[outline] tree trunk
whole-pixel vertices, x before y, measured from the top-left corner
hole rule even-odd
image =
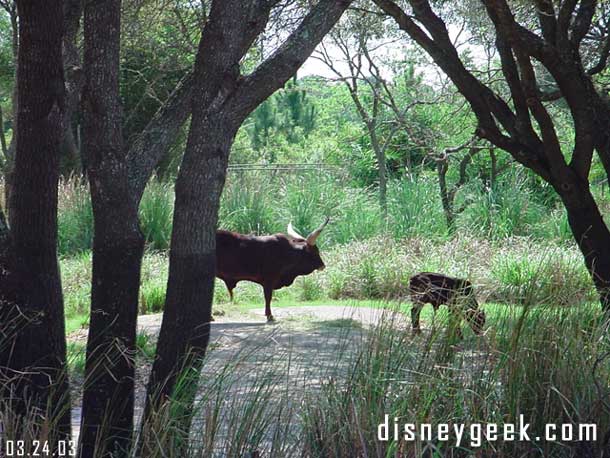
[[[3,295],[11,298],[15,309],[23,319],[23,328],[17,333],[10,356],[9,369],[17,376],[12,387],[17,400],[16,412],[23,415],[37,408],[51,429],[50,438],[70,437],[70,402],[66,363],[66,349],[62,289],[56,250],[57,238],[57,199],[58,173],[64,99],[61,47],[63,30],[62,4],[61,0],[49,0],[44,2],[20,1],[19,44],[17,92],[19,99],[17,116],[18,125],[13,173],[14,178],[10,199],[10,224],[12,248],[10,271],[12,291],[2,291]]]
[[[148,419],[150,414],[163,407],[162,402],[170,397],[185,409],[178,430],[186,432],[187,436],[173,435],[173,439],[179,442],[173,446],[181,447],[186,445],[191,418],[189,410],[193,403],[197,385],[198,376],[209,338],[216,263],[215,258],[216,231],[220,198],[225,180],[229,152],[237,129],[231,128],[221,115],[215,113],[207,119],[203,129],[191,132],[186,149],[197,153],[185,155],[176,184],[176,199],[171,247],[168,285],[163,320],[157,347],[157,356],[152,369],[148,391],[149,395],[144,418]],[[181,383],[182,391],[174,391],[177,379],[188,376],[195,373],[193,383]],[[144,444],[151,442],[147,439],[148,429],[142,439]],[[147,456],[144,449],[142,456]]]
[[[121,0],[85,3],[84,48],[85,87],[83,93],[83,146],[91,192],[94,222],[93,261],[90,323],[87,347],[80,450],[80,457],[107,456],[125,456],[130,446],[133,427],[134,393],[134,368],[137,310],[139,291],[141,261],[143,253],[143,238],[139,227],[137,205],[130,193],[126,155],[122,137],[119,85],[120,22]]]
[[[555,187],[567,211],[568,221],[576,242],[582,253],[587,267],[600,298],[601,305],[606,312],[610,312],[610,232],[603,218],[587,183],[580,179],[574,173],[567,173],[563,179],[557,181],[562,183]]]
[[[453,200],[448,190],[446,177],[448,168],[447,162],[439,160],[437,163],[437,170],[441,200],[445,217],[448,230],[451,234],[454,230],[454,217]]]
[[[385,152],[381,146],[377,136],[376,109],[373,120],[369,119],[360,103],[359,99],[358,99],[359,111],[368,131],[374,153],[377,161],[378,167],[379,193],[379,202],[383,217],[387,218],[387,166]],[[352,98],[358,98],[357,94],[352,94]]]
[[[379,197],[381,210],[384,217],[387,217],[387,166],[384,152],[378,156],[379,180]]]

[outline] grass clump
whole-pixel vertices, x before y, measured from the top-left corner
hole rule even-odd
[[[172,229],[173,209],[173,186],[169,183],[160,181],[155,178],[150,181],[142,197],[139,210],[140,226],[148,248],[151,250],[165,250],[169,249]]]
[[[60,255],[72,255],[91,250],[93,237],[93,213],[91,205],[91,200],[88,188],[85,179],[74,177],[60,182],[58,195],[59,199],[58,214],[58,251]]]

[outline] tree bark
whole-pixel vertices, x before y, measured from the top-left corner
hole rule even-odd
[[[177,431],[189,432],[191,419],[191,407],[194,401],[200,370],[209,339],[216,262],[215,255],[216,231],[220,198],[224,184],[229,153],[237,128],[229,126],[224,117],[216,115],[206,123],[206,128],[191,136],[188,148],[197,148],[197,154],[185,155],[175,189],[176,198],[170,256],[170,266],[164,316],[158,342],[156,357],[150,379],[148,395],[153,401],[147,405],[146,418],[155,410],[161,408],[161,401],[172,398],[174,412],[182,412]],[[169,436],[176,442],[168,446],[177,449],[187,447],[187,436],[179,433]],[[151,443],[150,429],[144,431],[143,444]],[[188,378],[190,383],[180,383],[180,389],[174,389],[178,378]],[[145,448],[142,457],[148,454]]]
[[[91,191],[94,220],[93,261],[90,323],[88,340],[79,457],[106,456],[125,456],[130,446],[133,427],[134,393],[134,368],[137,310],[139,291],[141,262],[144,244],[138,221],[137,205],[130,193],[128,170],[121,128],[122,113],[119,94],[119,69],[121,0],[111,0],[103,2],[86,2],[84,13],[84,60],[85,88],[83,92],[83,147]]]
[[[18,414],[24,415],[40,408],[41,426],[43,417],[51,429],[50,435],[53,439],[70,437],[70,397],[68,387],[63,302],[56,248],[57,240],[57,188],[64,99],[63,72],[61,49],[63,31],[62,2],[58,0],[41,1],[19,1],[19,45],[17,90],[19,101],[17,116],[19,128],[16,132],[13,187],[10,196],[10,230],[9,283],[4,282],[2,294],[8,302],[0,301],[1,305],[11,313],[18,313],[23,323],[12,345],[8,367],[14,377],[10,386],[16,399],[15,408]]]
[[[584,260],[600,298],[601,305],[605,311],[610,311],[610,233],[587,182],[568,170],[566,170],[563,176],[554,187],[560,197],[567,211],[568,221],[575,240],[583,254]]]
[[[448,169],[447,159],[437,161],[437,172],[439,184],[440,195],[447,226],[449,232],[454,232],[454,213],[452,200],[448,190],[446,177]]]

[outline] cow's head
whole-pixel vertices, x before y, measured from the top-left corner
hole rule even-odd
[[[287,229],[287,234],[294,239],[298,247],[302,254],[302,260],[300,263],[300,268],[302,268],[304,273],[309,273],[315,270],[323,270],[325,265],[320,256],[318,248],[316,244],[317,239],[324,228],[329,223],[329,218],[327,217],[325,222],[312,232],[306,237],[302,236],[295,231],[290,222]]]

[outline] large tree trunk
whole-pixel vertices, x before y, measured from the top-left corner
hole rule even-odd
[[[86,361],[80,452],[80,457],[105,456],[124,456],[130,446],[133,427],[135,338],[143,240],[138,221],[137,206],[130,193],[126,155],[121,132],[121,110],[119,94],[119,65],[121,0],[102,2],[87,2],[85,6],[85,49],[84,53],[85,87],[83,94],[83,148],[87,160],[94,218],[94,228],[91,312]]]
[[[145,419],[152,412],[163,407],[160,402],[171,397],[178,411],[184,412],[177,425],[177,431],[189,431],[191,416],[190,410],[196,392],[198,376],[209,338],[216,263],[215,259],[216,231],[220,198],[225,180],[229,151],[237,129],[230,127],[221,115],[215,115],[205,124],[205,128],[192,133],[187,148],[198,153],[185,156],[176,184],[176,199],[171,247],[168,285],[163,322],[158,342],[157,356],[153,366],[149,388],[149,398],[156,401],[148,404]],[[175,391],[177,377],[195,377],[191,383],[180,383],[182,390]],[[187,442],[187,436],[174,435],[173,439],[179,442],[174,446],[183,447]]]
[[[195,83],[192,89],[192,118],[187,145],[176,184],[176,197],[170,257],[169,275],[163,321],[157,346],[157,354],[150,377],[139,448],[144,457],[149,453],[143,448],[147,443],[147,435],[153,425],[149,421],[152,413],[161,407],[161,402],[173,393],[176,379],[181,369],[197,364],[203,356],[208,341],[215,268],[215,239],[218,205],[225,177],[228,154],[236,130],[222,123],[217,111],[210,109],[213,103],[220,104],[224,101],[220,93],[231,91],[240,75],[238,63],[267,22],[270,7],[261,7],[255,2],[242,2],[233,0],[226,2],[213,2],[208,23],[204,29],[195,65],[194,75]],[[178,441],[186,441],[185,437],[177,437]]]
[[[19,415],[38,408],[41,416],[45,417],[52,437],[70,437],[70,403],[67,374],[63,301],[56,249],[57,239],[57,197],[58,173],[64,99],[63,72],[61,48],[63,29],[62,1],[58,0],[42,1],[20,1],[18,75],[17,88],[19,103],[17,115],[18,125],[13,173],[14,180],[10,198],[10,227],[11,233],[10,284],[14,291],[3,290],[1,294],[13,300],[12,304],[2,303],[4,307],[13,307],[22,319],[23,328],[18,331],[10,356],[9,369],[15,377],[12,387],[17,400],[15,407]]]
[[[610,312],[610,233],[591,192],[588,183],[582,180],[575,174],[566,171],[566,175],[555,188],[560,196],[567,211],[568,221],[575,240],[583,255],[587,267],[600,298],[601,305],[606,312]]]

